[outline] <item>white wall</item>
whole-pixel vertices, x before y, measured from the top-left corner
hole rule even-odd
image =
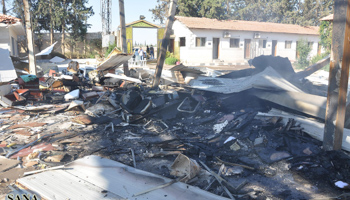
[[[10,49],[10,45],[9,40],[10,36],[9,35],[9,28],[5,28],[7,27],[5,26],[0,25],[0,43],[3,48],[5,48],[5,44],[7,47],[9,51]]]
[[[17,34],[15,31],[13,26],[10,26],[8,27],[4,25],[1,25],[0,28],[0,44],[2,44],[2,46],[6,44],[8,46],[8,50],[10,51],[11,56],[18,56],[18,51],[17,38]],[[14,42],[14,46],[12,49],[11,37],[13,37],[15,41]],[[15,49],[14,50],[14,51],[11,50]]]
[[[219,51],[219,60],[223,61],[226,63],[241,63],[247,61],[244,58],[244,45],[245,39],[251,39],[251,51],[250,49],[251,58],[261,55],[271,55],[272,51],[272,40],[277,40],[277,56],[287,57],[292,61],[296,61],[296,43],[299,39],[304,38],[313,43],[313,47],[309,57],[317,55],[317,51],[319,39],[319,36],[276,33],[266,33],[260,32],[260,39],[254,39],[254,32],[240,31],[228,31],[232,37],[228,38],[224,38],[224,30],[189,29],[177,20],[173,25],[174,35],[176,36],[175,41],[179,41],[179,37],[186,37],[186,47],[180,47],[180,60],[185,63],[187,62],[192,63],[204,63],[213,62],[213,38],[220,38]],[[206,37],[206,43],[205,47],[195,47],[195,37]],[[238,48],[230,48],[230,38],[236,38],[240,39],[239,46]],[[285,49],[285,40],[292,41],[291,49]],[[259,40],[267,40],[266,49],[259,45]]]
[[[12,25],[9,29],[9,37],[10,51],[12,56],[18,56],[18,48],[17,37],[17,33],[15,33],[15,31]],[[14,39],[14,46],[12,46],[11,37],[15,38]]]

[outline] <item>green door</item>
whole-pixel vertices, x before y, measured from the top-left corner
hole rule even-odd
[[[132,54],[133,53],[132,49],[133,51],[133,27],[127,27],[126,30],[126,38],[127,48],[127,52],[128,54]]]

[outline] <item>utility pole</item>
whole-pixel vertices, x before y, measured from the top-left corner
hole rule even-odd
[[[36,61],[34,53],[34,47],[33,36],[31,20],[30,11],[28,0],[23,0],[24,9],[25,19],[26,30],[28,46],[29,56],[29,73],[33,75],[35,75],[37,74],[36,67]]]
[[[329,79],[327,99],[326,116],[323,144],[324,150],[330,151],[331,150],[340,150],[342,146],[343,133],[346,107],[346,98],[349,74],[350,54],[350,44],[349,40],[350,36],[350,0],[336,0],[334,6],[333,32],[332,41],[332,51],[331,55]]]
[[[120,24],[121,34],[122,52],[125,53],[129,53],[127,52],[126,35],[125,18],[124,0],[119,0],[119,8]],[[124,73],[127,77],[129,75],[129,71],[128,62],[127,62],[123,64],[123,67]]]
[[[166,24],[166,28],[164,36],[162,40],[159,57],[157,61],[156,72],[155,71],[153,86],[151,86],[155,89],[158,88],[160,80],[160,76],[161,76],[164,63],[166,54],[166,52],[169,41],[171,30],[174,20],[175,12],[176,10],[177,0],[171,0],[169,9],[168,18]]]

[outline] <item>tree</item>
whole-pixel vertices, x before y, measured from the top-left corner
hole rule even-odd
[[[31,6],[31,11],[33,14],[33,31],[40,37],[41,31],[49,31],[50,33],[51,42],[53,42],[53,35],[54,31],[60,32],[62,36],[62,53],[65,54],[65,49],[66,37],[65,39],[66,32],[70,33],[69,42],[74,48],[77,40],[82,40],[86,33],[87,29],[90,25],[86,23],[87,19],[94,14],[92,7],[85,7],[89,0],[32,0],[29,2]],[[24,19],[23,6],[20,0],[14,0],[13,5],[13,11],[18,18]],[[39,40],[36,44],[40,45]]]
[[[5,16],[6,14],[6,7],[5,0],[2,0],[2,12]]]
[[[305,67],[309,66],[309,62],[308,57],[311,50],[311,46],[310,48],[308,41],[305,39],[299,39],[297,43],[297,52],[299,56],[298,61],[299,68],[300,67]]]
[[[316,26],[320,25],[319,19],[332,13],[333,7],[333,1],[325,0],[179,0],[178,2],[176,15],[194,17],[203,17],[219,19],[231,19],[251,21],[273,22],[278,23],[297,24],[305,26]],[[168,8],[169,0],[157,0],[158,3],[154,9],[151,9],[154,21],[158,20],[163,24]]]
[[[199,17],[203,17],[219,19],[223,20],[229,18],[229,12],[231,8],[227,9],[227,5],[231,5],[230,4],[229,0],[179,0],[177,3],[176,15],[183,16]],[[161,24],[163,24],[167,16],[168,7],[170,3],[170,0],[157,0],[158,4],[154,9],[150,9],[153,15],[153,21],[159,20]]]
[[[87,28],[90,26],[86,22],[88,18],[94,14],[92,7],[87,7],[85,6],[88,1],[86,0],[71,0],[70,5],[68,9],[67,16],[68,16],[67,23],[68,24],[67,29],[69,33],[69,43],[74,50],[75,50],[77,41],[83,41],[84,38],[87,32]]]
[[[332,23],[329,21],[322,21],[320,27],[319,31],[320,35],[320,43],[324,49],[325,49],[327,53],[330,53],[331,49],[332,39]]]

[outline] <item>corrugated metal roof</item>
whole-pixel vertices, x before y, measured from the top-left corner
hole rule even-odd
[[[97,69],[100,70],[106,70],[114,68],[118,68],[121,64],[123,64],[127,62],[133,56],[128,54],[123,53],[116,48],[115,48],[102,63],[100,63]]]
[[[46,171],[38,174],[32,175],[18,179],[18,183],[39,194],[46,199],[64,200],[68,199],[72,200],[119,199],[136,199],[141,200],[160,199],[175,200],[180,199],[203,200],[223,200],[227,199],[189,185],[179,182],[173,184],[167,187],[134,197],[134,195],[169,182],[173,180],[167,178],[134,168],[115,161],[104,158],[98,156],[92,155],[77,160],[66,166],[67,170]]]
[[[312,35],[319,35],[318,31],[320,27],[312,26],[303,26],[291,24],[286,24],[266,22],[249,21],[235,20],[221,20],[205,18],[190,17],[176,16],[176,20],[178,20],[189,28],[198,29],[205,29],[226,30],[247,31],[258,32],[262,32],[285,33],[301,34]]]

